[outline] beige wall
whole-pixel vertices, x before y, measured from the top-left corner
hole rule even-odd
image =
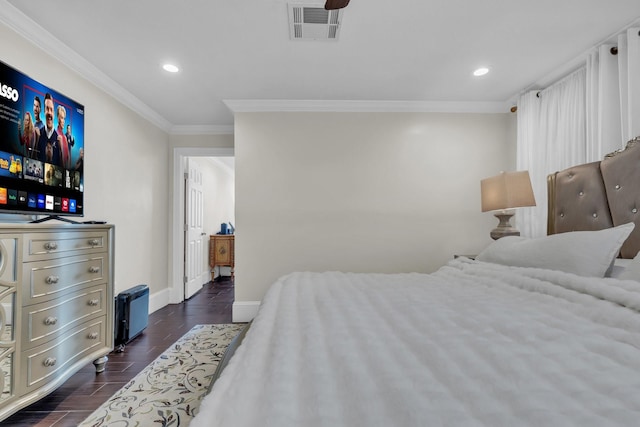
[[[280,275],[299,270],[338,270],[360,272],[433,272],[456,254],[476,253],[490,243],[489,232],[497,223],[491,214],[480,212],[480,179],[514,168],[515,120],[511,114],[365,113],[235,113],[236,194],[236,302],[260,301],[270,284]]]
[[[167,289],[167,243],[169,167],[169,139],[168,134],[150,123],[78,75],[56,59],[31,44],[0,23],[0,49],[3,61],[33,78],[85,105],[85,220],[104,220],[115,225],[115,293],[141,283],[148,284],[153,295]]]
[[[171,148],[186,147],[195,147],[208,148],[212,147],[225,148],[233,148],[234,144],[234,136],[231,134],[220,134],[208,135],[202,134],[204,135],[170,135],[169,139]]]

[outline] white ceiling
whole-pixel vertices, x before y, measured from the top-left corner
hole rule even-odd
[[[231,128],[234,116],[223,100],[362,101],[409,101],[437,103],[486,103],[507,107],[523,89],[548,83],[574,68],[589,50],[635,22],[640,22],[640,0],[387,0],[353,0],[344,11],[339,41],[290,41],[287,0],[131,0],[0,0],[0,19],[35,42],[64,57],[77,70],[137,108],[148,111],[147,117],[166,128]],[[181,72],[172,76],[160,68],[165,61],[173,61],[181,67]],[[471,71],[480,66],[489,66],[492,72],[482,78],[474,78]]]

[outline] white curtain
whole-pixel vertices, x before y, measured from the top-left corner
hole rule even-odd
[[[586,69],[581,68],[543,91],[532,91],[524,94],[519,98],[517,106],[518,115],[517,136],[517,170],[529,170],[536,202],[536,207],[518,209],[516,216],[516,223],[522,236],[537,237],[546,235],[547,201],[546,178],[549,173],[585,162],[586,143],[585,128],[586,114],[585,103]]]
[[[640,135],[640,28],[630,28],[618,36],[617,45],[601,45],[588,55],[585,66],[540,92],[528,92],[520,96],[517,103],[518,120],[517,139],[517,170],[529,170],[537,204],[535,208],[520,209],[516,215],[516,223],[523,236],[538,237],[546,234],[547,201],[546,178],[548,174],[577,164],[600,160],[608,153],[624,147],[627,141]],[[613,47],[617,47],[617,54],[612,53]]]
[[[640,135],[640,27],[628,29],[625,38],[622,34],[619,38],[619,43],[624,37],[626,41],[625,52],[622,53],[622,57],[626,58],[626,72],[624,72],[624,83],[620,87],[621,93],[627,94],[626,98],[621,108],[623,120],[623,144]],[[618,51],[618,56],[621,56],[620,45]]]
[[[608,153],[624,147],[629,140],[640,135],[640,28],[631,28],[617,37],[617,44],[601,45],[588,56],[586,65],[587,71],[587,161],[599,161]],[[612,49],[617,49],[617,54],[612,53]]]
[[[540,101],[537,91],[530,91],[520,96],[517,103],[517,170],[529,170],[533,190],[536,201],[536,206],[516,210],[515,225],[523,236],[531,237],[540,235],[542,224],[539,220],[539,211],[544,208],[540,206],[540,195],[542,190],[539,178],[542,174],[536,171],[535,165],[543,165],[544,161],[539,158],[542,151],[537,149],[537,145],[540,115]]]
[[[586,124],[587,130],[587,157],[591,162],[602,158],[605,154],[621,148],[622,135],[621,118],[621,100],[619,88],[620,84],[618,69],[618,57],[610,52],[614,45],[603,45],[587,57],[587,96],[587,120]]]

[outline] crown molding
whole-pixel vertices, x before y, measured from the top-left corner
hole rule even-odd
[[[228,135],[234,133],[234,125],[173,125],[170,130],[170,134],[175,135]]]
[[[114,81],[93,65],[8,2],[4,0],[0,0],[0,21],[31,43],[45,52],[51,55],[84,78],[150,122],[166,132],[170,131],[172,125],[155,111]]]
[[[225,105],[234,113],[251,112],[386,112],[427,112],[450,113],[505,113],[509,111],[510,105],[506,102],[465,102],[443,101],[360,101],[338,100],[224,100]]]

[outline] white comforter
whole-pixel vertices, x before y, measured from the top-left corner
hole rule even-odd
[[[303,426],[640,426],[640,283],[613,279],[587,279],[569,274],[536,269],[512,268],[458,258],[433,274],[398,274],[295,273],[279,279],[268,292],[248,334],[209,395],[205,397],[191,427],[210,426]]]

